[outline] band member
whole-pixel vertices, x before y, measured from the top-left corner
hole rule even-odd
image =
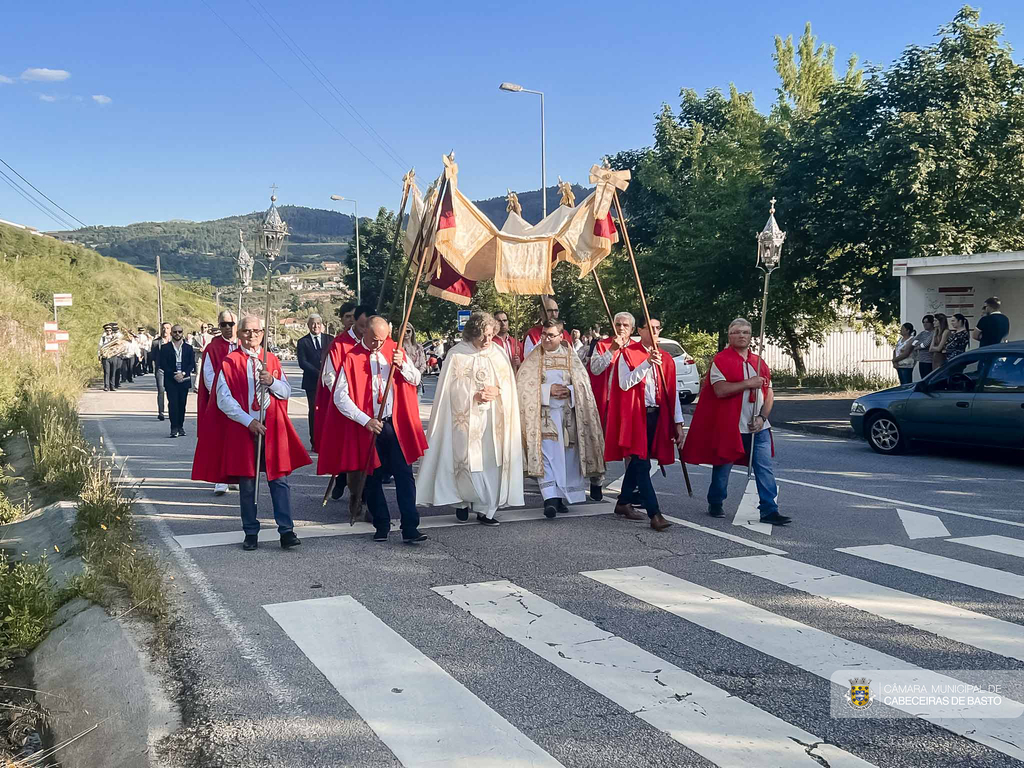
[[[438,381],[429,424],[428,448],[422,460],[417,478],[417,503],[434,506],[454,505],[458,521],[467,522],[472,509],[481,525],[498,526],[495,512],[501,506],[523,506],[523,460],[517,389],[509,358],[492,340],[497,325],[489,313],[476,311],[470,317],[463,332],[463,340],[448,352]]]
[[[506,352],[512,364],[513,369],[516,373],[523,361],[523,346],[509,331],[509,321],[507,313],[503,310],[499,310],[493,314],[498,325],[498,330],[492,342],[493,343],[502,347]]]
[[[306,322],[310,333],[298,340],[296,347],[297,361],[302,371],[302,388],[306,394],[308,409],[308,423],[311,446],[315,432],[315,416],[316,396],[323,358],[333,338],[325,333],[322,317],[318,314],[311,314]]]
[[[558,319],[544,322],[540,343],[523,363],[516,378],[524,443],[526,474],[538,478],[546,517],[553,518],[557,512],[567,512],[566,501],[570,504],[584,502],[586,486],[584,477],[601,477],[605,472],[603,432],[585,368],[574,351],[561,344],[563,325]]]
[[[100,338],[97,349],[97,355],[102,366],[104,381],[103,391],[112,391],[116,389],[119,378],[117,374],[117,368],[120,364],[120,358],[119,349],[121,341],[121,337],[117,330],[117,323],[104,323],[104,332]]]
[[[542,330],[542,325],[547,319],[559,320],[559,308],[557,303],[554,298],[545,296],[541,298],[545,309],[540,312],[538,324],[528,330],[523,343],[523,359],[525,359],[539,342]],[[562,338],[571,349],[572,343],[572,339],[569,333],[563,330]]]
[[[276,356],[267,350],[261,351],[264,332],[260,318],[246,315],[238,326],[239,347],[225,357],[216,376],[206,415],[209,420],[209,430],[197,447],[193,463],[192,478],[216,483],[238,482],[244,550],[257,550],[260,527],[255,500],[255,492],[259,472],[266,472],[281,547],[287,549],[301,544],[293,529],[288,475],[311,461],[287,414],[287,409],[291,388]],[[257,447],[261,437],[260,464],[256,464]],[[265,411],[265,420],[261,423],[261,410]]]
[[[167,396],[171,438],[186,435],[183,427],[188,395],[191,385],[191,375],[196,371],[194,349],[184,341],[184,332],[181,325],[173,325],[171,331],[171,343],[162,346],[160,365],[164,372],[164,385]]]
[[[238,347],[236,332],[236,316],[229,310],[222,310],[218,317],[220,335],[213,338],[204,348],[202,354],[201,373],[197,395],[197,441],[203,441],[204,437],[207,407],[213,391],[213,385],[216,374],[227,355]],[[225,483],[216,483],[214,491],[215,495],[220,496],[227,492],[229,486]]]
[[[349,471],[365,471],[373,444],[365,495],[375,528],[374,541],[386,541],[390,530],[390,514],[383,490],[383,477],[393,476],[400,514],[402,537],[405,543],[423,542],[428,538],[418,530],[419,514],[416,508],[416,491],[412,464],[422,456],[427,446],[420,418],[417,391],[421,375],[389,335],[389,324],[383,317],[375,316],[369,320],[361,342],[346,351],[334,389],[333,405],[336,412],[323,435],[323,449],[318,460],[317,474],[332,474],[340,476]],[[392,364],[398,367],[385,401],[384,394]],[[384,413],[378,419],[382,404]]]
[[[642,520],[643,516],[630,503],[635,490],[639,490],[653,529],[660,532],[672,525],[661,514],[658,500],[650,478],[651,458],[655,459],[662,465],[671,465],[676,459],[676,447],[683,443],[683,417],[677,392],[674,360],[655,347],[652,335],[660,331],[660,321],[651,317],[650,326],[640,326],[640,341],[630,343],[621,350],[612,382],[606,437],[605,461],[629,460],[614,513],[633,520]]]

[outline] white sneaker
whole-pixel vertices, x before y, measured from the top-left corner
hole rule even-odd
[[[228,489],[228,485],[224,483],[215,483],[214,496],[221,496],[225,494]]]

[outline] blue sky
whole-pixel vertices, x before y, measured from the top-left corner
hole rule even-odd
[[[808,20],[821,41],[837,45],[839,62],[856,52],[863,62],[888,63],[909,43],[926,44],[962,4],[958,1],[832,3],[790,0],[716,2],[461,2],[441,3],[239,0],[92,0],[87,3],[58,0],[46,3],[9,3],[0,15],[5,32],[0,58],[0,157],[73,215],[90,224],[124,224],[143,220],[207,219],[265,208],[271,182],[278,185],[280,203],[330,207],[330,193],[359,199],[361,215],[373,215],[380,204],[397,208],[404,165],[415,165],[422,186],[439,172],[441,153],[456,149],[461,188],[473,199],[540,187],[538,97],[500,92],[497,84],[507,79],[547,93],[547,176],[586,183],[586,172],[603,154],[650,144],[654,116],[664,102],[676,106],[680,87],[752,90],[762,110],[775,99],[776,78],[771,61],[774,34],[799,36]],[[256,13],[263,5],[402,160],[394,161],[312,76]],[[1004,23],[1008,42],[1024,46],[1024,4],[1017,0],[990,0],[982,5],[982,21]],[[47,229],[58,227],[0,180],[0,218]],[[280,80],[210,11],[212,6],[283,78],[382,170],[360,155]]]

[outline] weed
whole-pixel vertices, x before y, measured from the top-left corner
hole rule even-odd
[[[14,503],[0,490],[0,526],[14,521],[27,514],[31,509],[31,505],[30,498],[26,498],[20,506]]]
[[[27,560],[10,563],[7,552],[0,550],[0,650],[31,649],[40,641],[47,631],[51,617],[58,606],[57,593],[50,575],[50,568],[45,556],[35,563]]]

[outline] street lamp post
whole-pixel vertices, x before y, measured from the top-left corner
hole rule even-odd
[[[331,200],[340,202],[343,201],[352,202],[354,206],[355,228],[355,240],[356,252],[355,256],[356,266],[356,277],[357,285],[356,289],[357,297],[357,304],[362,304],[361,299],[361,276],[360,251],[358,213],[357,200],[337,195],[331,195]]]
[[[541,165],[542,187],[542,218],[546,218],[547,213],[546,196],[546,138],[544,93],[540,91],[527,89],[518,84],[508,82],[504,82],[499,85],[499,89],[505,91],[515,93],[527,93],[540,95],[541,138]]]

